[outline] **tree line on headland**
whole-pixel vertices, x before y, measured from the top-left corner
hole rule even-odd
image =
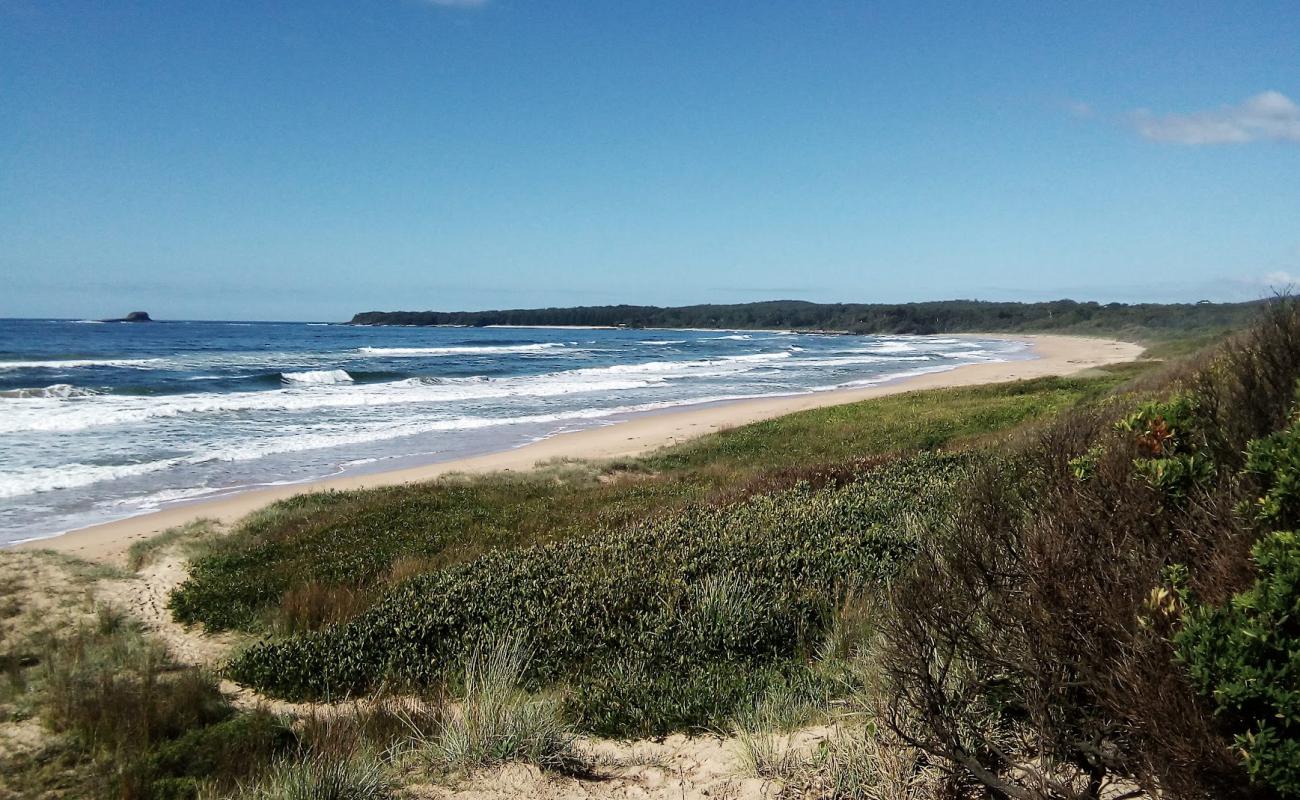
[[[1239,327],[1259,309],[1260,301],[1240,303],[1148,304],[1101,303],[1066,300],[1032,303],[960,300],[895,304],[829,304],[787,300],[733,304],[706,304],[676,307],[622,305],[476,311],[370,311],[356,314],[350,322],[363,325],[472,326],[502,325],[593,326],[648,328],[700,328],[816,330],[869,334],[923,334],[969,332],[1023,332],[1046,331],[1089,333],[1145,332],[1152,335],[1223,330]]]

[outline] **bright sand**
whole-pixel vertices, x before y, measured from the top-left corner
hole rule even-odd
[[[274,501],[302,493],[332,489],[342,490],[427,481],[449,473],[480,473],[530,469],[539,463],[561,458],[597,460],[635,456],[703,434],[813,408],[842,404],[910,391],[1062,375],[1137,358],[1144,349],[1139,345],[1095,338],[1043,335],[1006,337],[1031,343],[1035,357],[1031,360],[967,365],[947,371],[908,378],[873,387],[744,400],[637,415],[610,425],[558,435],[508,451],[378,473],[342,476],[318,481],[250,490],[224,497],[177,505],[162,510],[18,545],[21,549],[52,549],[90,560],[121,561],[130,544],[200,517],[229,523]]]

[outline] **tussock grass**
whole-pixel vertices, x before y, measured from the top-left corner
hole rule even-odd
[[[807,782],[817,796],[833,800],[934,800],[945,795],[942,772],[930,765],[922,752],[871,726],[845,729],[831,739],[818,767]]]
[[[438,770],[448,772],[466,772],[508,762],[525,762],[549,769],[568,769],[580,762],[573,748],[574,734],[564,719],[560,702],[554,697],[530,694],[521,687],[528,656],[521,636],[507,636],[476,644],[465,668],[463,690],[433,735],[422,737],[417,746],[419,755]]]
[[[774,687],[757,700],[752,707],[737,715],[733,722],[732,731],[737,743],[742,774],[789,783],[803,781],[815,765],[814,755],[794,747],[790,732],[829,712],[828,703],[811,698],[788,687]]]
[[[258,781],[226,796],[231,800],[387,800],[394,797],[395,780],[390,766],[375,755],[359,755],[347,758],[310,757],[303,759],[279,761]]]

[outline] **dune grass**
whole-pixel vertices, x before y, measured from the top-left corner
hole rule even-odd
[[[575,736],[563,713],[562,705],[556,697],[529,694],[522,685],[529,655],[522,638],[515,635],[483,638],[474,646],[464,670],[463,687],[449,712],[431,734],[417,740],[414,750],[418,758],[440,772],[463,773],[508,762],[524,762],[552,769],[563,769],[579,761],[573,749]]]
[[[7,675],[0,697],[0,725],[35,725],[40,732],[34,746],[13,750],[0,746],[0,796],[80,798],[190,798],[203,787],[226,790],[255,773],[259,765],[285,751],[294,736],[281,721],[264,712],[238,713],[220,692],[214,674],[173,662],[160,642],[145,633],[136,622],[111,607],[96,604],[67,559],[49,560],[42,575],[49,578],[51,569],[69,572],[75,584],[59,595],[49,586],[24,586],[22,597],[35,605],[34,594],[58,603],[25,609],[20,624],[10,625],[0,638],[0,662],[5,662]],[[41,554],[0,554],[4,558],[39,559]]]

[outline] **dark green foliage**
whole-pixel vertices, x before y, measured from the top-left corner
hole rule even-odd
[[[461,312],[365,312],[354,315],[353,324],[436,325],[587,325],[672,328],[715,328],[833,330],[860,333],[915,334],[960,332],[1031,331],[1178,333],[1223,330],[1246,324],[1256,312],[1260,303],[1218,304],[1105,304],[1065,300],[1036,303],[996,302],[961,300],[900,304],[824,304],[788,300],[726,305],[703,305],[669,308],[630,305]]]
[[[363,593],[374,584],[383,584],[395,562],[407,561],[419,572],[467,561],[491,549],[533,544],[577,532],[621,524],[654,508],[670,510],[702,495],[702,485],[657,483],[616,489],[600,482],[595,471],[575,469],[481,480],[445,481],[436,484],[308,495],[280,502],[248,521],[229,538],[214,544],[211,552],[193,562],[189,578],[170,600],[175,617],[184,623],[202,622],[211,629],[253,628],[263,615],[279,606],[288,591],[311,584],[338,585]]]
[[[1271,534],[1257,544],[1252,552],[1259,575],[1254,585],[1222,607],[1194,607],[1176,638],[1180,654],[1197,689],[1212,701],[1216,714],[1233,738],[1252,780],[1275,791],[1281,797],[1300,797],[1300,537],[1292,531]]]
[[[1256,502],[1255,513],[1262,524],[1276,528],[1292,527],[1300,522],[1300,424],[1293,424],[1284,430],[1252,442],[1247,448],[1246,470],[1260,482],[1263,494]]]
[[[1204,420],[1198,415],[1196,400],[1185,392],[1166,400],[1145,402],[1135,412],[1117,422],[1116,429],[1133,437],[1131,443],[1138,450],[1134,468],[1156,491],[1158,496],[1172,502],[1180,502],[1197,488],[1208,484],[1215,472],[1214,464],[1205,453],[1207,445]]]
[[[916,546],[908,526],[942,514],[951,483],[969,469],[970,457],[923,456],[878,468],[852,483],[815,489],[805,486],[719,508],[699,508],[614,535],[593,535],[541,547],[489,553],[472,562],[406,581],[355,621],[317,635],[257,645],[234,660],[230,672],[238,680],[286,697],[336,696],[370,689],[385,680],[428,686],[447,677],[471,642],[496,634],[523,632],[533,653],[528,676],[541,684],[574,680],[594,697],[616,662],[629,669],[677,676],[684,686],[718,684],[709,675],[725,674],[724,664],[763,665],[795,656],[820,634],[846,589],[887,581]],[[658,731],[680,723],[705,724],[716,721],[711,707],[706,718],[685,719],[699,709],[643,724]]]
[[[197,784],[197,780],[219,775],[225,782],[244,777],[289,750],[296,742],[293,732],[280,720],[265,711],[255,711],[235,716],[218,723],[188,730],[178,738],[160,744],[147,757],[147,771],[155,777],[155,784],[166,780],[174,787]]]
[[[828,698],[844,695],[849,687],[843,682],[819,674],[800,663],[779,662],[763,667],[729,661],[706,661],[673,671],[615,661],[605,670],[584,672],[571,687],[568,710],[584,729],[598,735],[615,737],[654,736],[677,730],[687,730],[728,719],[760,698],[777,691],[784,691],[814,707],[824,707]]]

